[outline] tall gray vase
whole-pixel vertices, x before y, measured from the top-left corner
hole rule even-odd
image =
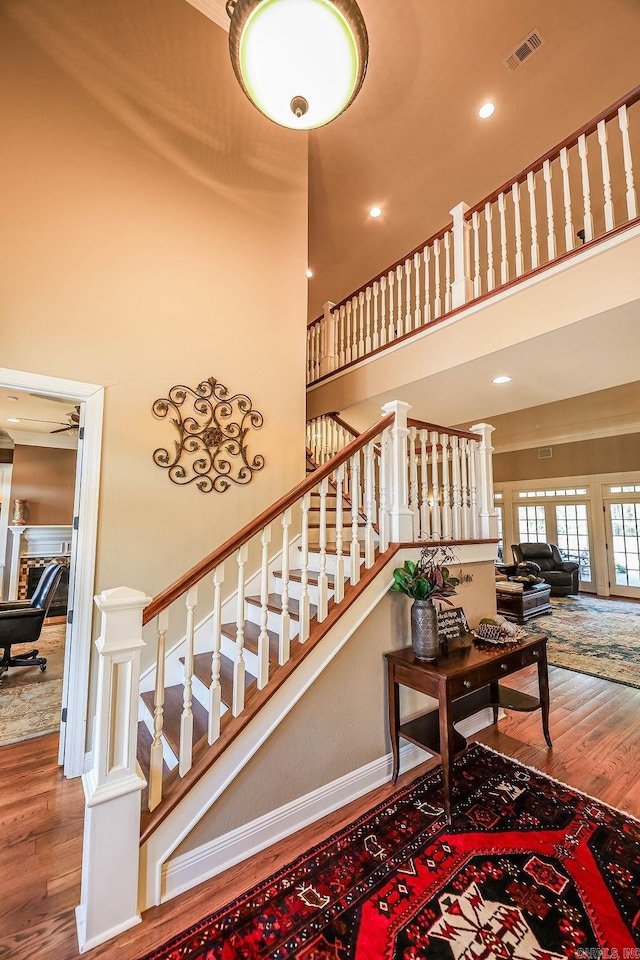
[[[411,610],[411,633],[413,650],[417,659],[431,661],[437,658],[439,647],[437,624],[437,612],[430,599],[424,600],[414,600]]]

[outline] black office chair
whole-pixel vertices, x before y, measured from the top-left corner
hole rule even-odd
[[[0,649],[4,650],[0,663],[0,677],[9,667],[26,666],[40,666],[41,671],[46,671],[47,659],[38,655],[38,650],[34,649],[25,654],[11,655],[12,645],[37,643],[42,629],[43,623],[65,567],[62,563],[52,562],[45,567],[31,600],[25,601],[0,602]]]

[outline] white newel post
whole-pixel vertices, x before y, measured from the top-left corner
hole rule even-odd
[[[483,539],[497,538],[498,533],[497,522],[497,515],[494,505],[493,482],[493,466],[492,462],[493,448],[491,436],[495,428],[487,423],[480,423],[471,427],[471,431],[481,436],[477,452],[477,496],[479,523],[479,536]]]
[[[388,445],[386,494],[388,506],[388,540],[395,542],[412,542],[418,535],[414,528],[414,517],[408,503],[408,443],[409,429],[407,423],[407,417],[412,405],[402,401],[396,400],[383,404],[382,409],[383,416],[394,413],[395,419],[388,429],[390,433],[390,441]]]
[[[453,221],[452,233],[453,237],[453,281],[451,287],[451,305],[452,309],[462,306],[473,298],[473,282],[471,276],[470,232],[472,223],[465,220],[465,214],[470,208],[468,204],[461,202],[450,211]]]
[[[147,783],[138,771],[136,755],[140,666],[140,650],[145,645],[142,636],[142,612],[152,599],[138,590],[120,587],[102,593],[94,598],[102,617],[100,635],[96,643],[99,659],[93,766],[83,777],[85,811],[80,905],[75,909],[80,952],[84,952],[132,927],[141,920],[138,908],[138,882],[141,804],[139,795]]]
[[[324,304],[322,326],[323,332],[320,362],[320,377],[335,370],[337,364],[336,341],[336,321],[332,312],[335,305],[333,302],[329,301]]]

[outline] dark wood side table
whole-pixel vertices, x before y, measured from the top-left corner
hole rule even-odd
[[[403,738],[440,756],[442,762],[445,812],[451,823],[451,789],[454,758],[467,748],[467,740],[454,728],[454,723],[472,715],[487,706],[493,707],[493,721],[497,722],[499,708],[527,711],[541,710],[543,733],[548,746],[552,746],[549,730],[549,691],[545,636],[529,635],[516,646],[507,649],[476,645],[470,633],[459,640],[450,643],[448,651],[432,662],[416,659],[411,646],[385,654],[388,674],[389,726],[393,756],[393,784],[397,780],[399,769],[399,737]],[[400,721],[398,688],[401,684],[437,699],[438,707],[408,721]],[[499,680],[531,664],[538,664],[539,699],[501,685]]]
[[[538,584],[530,588],[515,592],[510,592],[501,588],[501,582],[496,582],[497,612],[509,620],[522,624],[533,617],[552,613],[552,607],[550,601],[551,587],[547,584]]]

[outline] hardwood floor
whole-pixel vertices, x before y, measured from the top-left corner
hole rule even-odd
[[[83,804],[81,782],[64,780],[56,763],[57,737],[49,736],[0,748],[0,959],[29,960],[41,956],[59,960],[75,960],[78,956],[73,907],[79,902]],[[640,818],[640,690],[551,667],[551,732],[554,742],[554,751],[548,751],[542,738],[539,714],[512,714],[476,738],[486,744]],[[205,916],[393,792],[388,784],[201,886],[145,914],[142,923],[115,940],[87,954],[91,959],[136,960],[175,934]],[[531,668],[508,680],[513,687],[536,693],[535,670]],[[428,767],[428,763],[400,777],[400,783],[408,781]]]

